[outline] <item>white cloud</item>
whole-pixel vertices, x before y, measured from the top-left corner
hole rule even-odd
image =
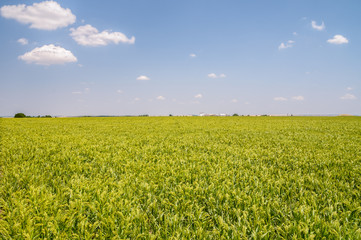
[[[295,36],[297,36],[299,34],[296,32],[291,33]]]
[[[291,98],[294,100],[299,101],[303,101],[304,99],[304,97],[302,96],[295,96]]]
[[[212,78],[217,78],[217,75],[215,73],[211,73],[207,75],[209,76],[207,77]]]
[[[27,45],[28,44],[28,40],[24,38],[21,38],[16,41],[22,45]]]
[[[29,7],[24,4],[14,5],[6,5],[1,7],[0,11],[2,16],[9,19],[14,19],[21,23],[30,24],[30,28],[40,29],[45,30],[54,30],[58,28],[62,28],[74,23],[76,19],[76,16],[72,14],[71,10],[62,8],[57,2],[53,1],[43,1],[45,2],[35,3]]]
[[[160,100],[165,100],[165,97],[161,96],[159,96],[155,99]]]
[[[133,100],[136,101],[140,101],[141,99],[137,97]]]
[[[196,56],[196,54],[192,53],[189,55],[191,58],[195,58]]]
[[[284,49],[288,47],[283,43],[281,43],[278,48],[279,49]]]
[[[279,47],[278,48],[279,50],[293,47],[293,43],[295,43],[295,41],[291,40],[290,40],[285,43],[281,43]]]
[[[203,95],[202,94],[198,94],[193,97],[199,99],[203,97]]]
[[[117,90],[117,93],[122,94],[124,92],[121,90]]]
[[[281,97],[275,97],[274,100],[277,101],[287,101],[287,98]]]
[[[138,80],[145,81],[150,80],[150,78],[144,75],[141,75],[135,79]]]
[[[72,54],[72,52],[61,47],[52,45],[51,43],[50,45],[45,45],[41,47],[36,48],[31,51],[24,54],[24,55],[17,57],[20,59],[28,63],[34,63],[40,65],[45,65],[62,64],[70,62],[77,62],[77,58]]]
[[[239,101],[236,99],[232,99],[231,102],[233,103],[237,103]]]
[[[348,39],[341,35],[335,35],[332,39],[328,39],[327,42],[331,44],[335,44],[339,45],[342,44],[346,44],[348,43]]]
[[[100,32],[94,27],[88,24],[87,25],[81,26],[75,29],[73,28],[70,29],[71,33],[70,36],[79,44],[85,46],[104,46],[109,44],[112,43],[118,44],[120,42],[125,43],[134,44],[135,40],[135,37],[133,36],[129,39],[127,36],[120,32],[111,32],[107,30]]]
[[[215,78],[213,79],[218,78],[224,78],[227,76],[223,73],[218,76],[214,73],[211,73],[207,75],[209,78]]]
[[[72,92],[72,94],[82,94],[82,92],[80,91],[76,91]]]
[[[347,87],[348,92],[349,91],[353,90],[353,88],[351,87]]]
[[[343,95],[345,96],[340,97],[340,99],[345,100],[354,100],[358,98],[355,96],[355,95],[347,93],[348,94]]]
[[[325,29],[325,25],[323,21],[321,25],[317,25],[316,21],[312,21],[311,24],[312,28],[316,30],[321,31]]]

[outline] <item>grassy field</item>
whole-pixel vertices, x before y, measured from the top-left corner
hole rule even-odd
[[[0,119],[0,235],[2,239],[221,239],[361,239],[361,117],[123,117],[116,118],[10,119]]]

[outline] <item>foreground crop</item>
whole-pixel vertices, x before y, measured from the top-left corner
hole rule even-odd
[[[361,239],[361,118],[343,117],[316,118],[288,117],[150,117],[146,118],[80,118],[58,119],[0,119],[1,140],[0,145],[0,235],[2,239],[69,239],[174,238],[213,239],[272,238]]]

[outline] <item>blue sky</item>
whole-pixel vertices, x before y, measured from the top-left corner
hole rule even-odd
[[[213,0],[181,1],[158,0],[112,1],[33,1],[1,0],[0,5],[0,44],[0,116],[11,116],[18,112],[23,112],[28,115],[137,115],[141,114],[158,115],[181,115],[205,113],[250,114],[361,114],[361,29],[360,1],[265,1],[217,1]]]

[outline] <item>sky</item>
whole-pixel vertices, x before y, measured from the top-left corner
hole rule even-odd
[[[273,1],[265,0],[246,1],[240,0],[185,0],[181,1],[167,0],[110,0],[104,1],[66,0],[62,1],[0,0],[0,116],[11,116],[19,112],[33,116],[42,115],[65,116],[96,115],[187,115],[204,113],[213,114],[350,114],[361,115],[361,1],[357,0],[277,0]]]

